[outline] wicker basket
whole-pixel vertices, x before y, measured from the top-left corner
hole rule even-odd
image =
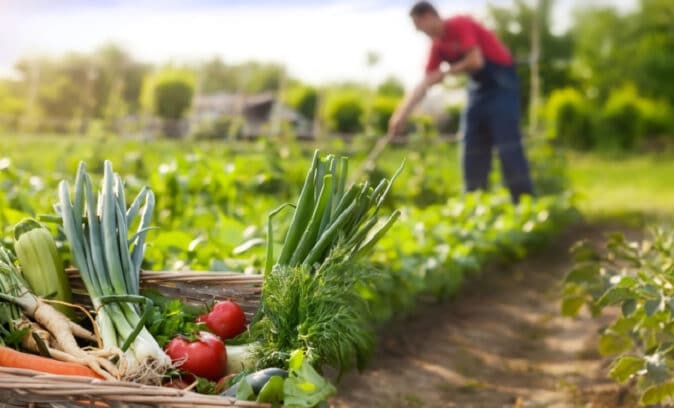
[[[149,386],[126,382],[108,381],[85,378],[54,375],[33,371],[0,367],[0,406],[5,407],[134,407],[268,407],[269,405],[235,400],[231,398],[217,396],[201,395],[193,392],[163,387]],[[202,304],[213,299],[231,299],[240,304],[250,318],[257,308],[261,291],[262,277],[258,275],[247,275],[229,272],[142,272],[141,277],[142,287],[156,289],[165,296],[194,304]],[[76,270],[68,270],[75,300],[87,305],[88,297]]]

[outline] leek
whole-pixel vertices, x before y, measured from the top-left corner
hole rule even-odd
[[[140,303],[146,303],[146,311],[151,301],[138,295],[140,270],[145,248],[145,237],[151,220],[155,197],[150,189],[143,189],[127,210],[122,181],[118,174],[114,173],[110,161],[105,161],[102,188],[95,202],[91,180],[82,161],[78,167],[74,188],[74,197],[73,201],[67,181],[61,181],[59,188],[60,203],[57,208],[62,218],[64,231],[75,263],[97,313],[96,322],[99,327],[104,348],[113,350],[120,349],[125,353],[126,367],[125,378],[145,382],[154,382],[160,379],[164,372],[171,367],[171,360],[144,326],[145,317],[141,312]],[[128,231],[137,215],[141,215],[136,232],[130,238]]]

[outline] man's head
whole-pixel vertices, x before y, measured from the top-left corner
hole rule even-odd
[[[442,36],[443,32],[443,23],[435,7],[430,3],[426,1],[419,1],[410,9],[410,15],[417,30],[421,31],[433,38]]]

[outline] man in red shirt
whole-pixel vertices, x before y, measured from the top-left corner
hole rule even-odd
[[[468,90],[468,103],[462,117],[463,142],[462,149],[462,164],[465,191],[471,191],[487,188],[492,164],[492,149],[496,148],[499,155],[504,181],[510,191],[513,201],[517,202],[521,194],[534,194],[529,172],[529,168],[521,142],[519,84],[512,58],[508,50],[491,31],[467,16],[457,16],[444,20],[430,3],[423,1],[417,3],[411,10],[410,14],[417,29],[428,35],[432,41],[424,78],[403,101],[392,116],[389,125],[389,137],[393,137],[401,130],[414,107],[421,101],[429,88],[442,81],[446,74],[467,74],[469,79]],[[442,62],[449,62],[449,70],[441,67]]]

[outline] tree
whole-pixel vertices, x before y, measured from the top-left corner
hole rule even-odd
[[[12,82],[2,80],[4,81],[0,81],[0,128],[7,126],[12,129],[15,129],[18,124],[19,118],[25,111],[25,100]]]
[[[390,76],[383,81],[383,82],[379,84],[376,91],[377,95],[393,97],[400,97],[404,96],[405,90],[404,86],[401,81],[397,78],[393,76]]]
[[[227,65],[219,58],[214,58],[201,65],[198,69],[198,74],[200,82],[200,91],[206,94],[225,91],[233,92],[238,89],[240,80],[236,67]]]
[[[606,98],[611,90],[617,85],[628,82],[636,84],[642,94],[651,98],[666,98],[670,104],[674,103],[674,84],[671,80],[671,74],[674,69],[674,5],[669,0],[641,0],[636,11],[621,16],[613,7],[586,8],[577,12],[573,29],[577,34],[575,74],[590,92],[602,98]]]
[[[268,91],[277,91],[286,73],[285,69],[282,65],[270,63],[264,63],[251,61],[236,65],[228,65],[219,58],[214,58],[197,67],[197,71],[200,82],[200,91],[205,93],[226,92],[234,92],[243,91],[247,93],[256,93]]]
[[[96,111],[96,116],[100,117],[105,115],[105,112],[110,110],[111,98],[115,99],[112,103],[121,103],[130,114],[139,111],[139,103],[143,79],[151,69],[151,65],[137,61],[125,50],[114,44],[107,44],[94,51],[93,60],[99,75],[96,97],[97,102]]]
[[[530,84],[531,28],[536,11],[526,0],[515,0],[513,5],[505,6],[499,6],[489,5],[488,10],[489,18],[496,34],[507,46],[518,63],[517,68],[522,88],[522,107],[529,106]],[[540,68],[541,90],[542,95],[548,95],[552,90],[573,84],[570,67],[573,53],[574,39],[570,32],[558,35],[551,32],[551,12],[555,0],[541,0],[538,11],[540,34]]]
[[[191,106],[192,98],[194,93],[195,79],[193,72],[183,69],[167,68],[148,76],[143,84],[142,99],[145,109],[163,119],[164,134],[168,137],[177,137],[182,136],[183,132],[179,121]]]

